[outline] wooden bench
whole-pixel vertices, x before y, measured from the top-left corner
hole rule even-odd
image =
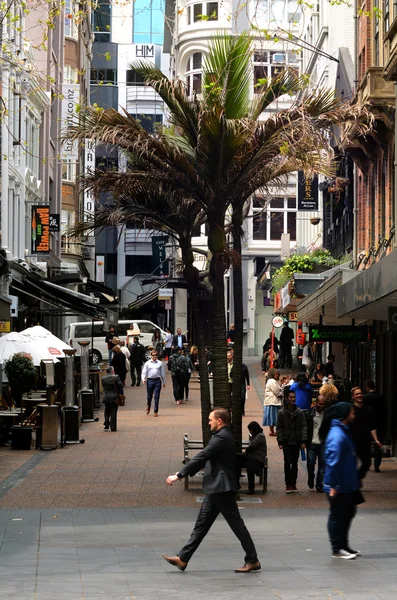
[[[203,449],[203,440],[189,440],[187,432],[185,433],[183,443],[184,452],[184,456],[183,463],[186,464],[190,459],[190,451]],[[263,467],[259,475],[259,484],[262,485],[262,489],[263,493],[267,493],[268,473],[268,460],[266,456],[266,462]],[[184,477],[184,482],[185,490],[189,490],[189,476]],[[246,449],[249,443],[248,441],[243,441],[242,445],[243,449]]]

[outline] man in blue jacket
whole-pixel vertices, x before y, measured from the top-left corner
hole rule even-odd
[[[351,523],[356,513],[357,496],[359,488],[359,481],[357,471],[357,462],[354,445],[351,436],[350,427],[355,417],[354,407],[350,403],[341,402],[336,404],[329,409],[329,415],[331,419],[331,426],[326,440],[324,490],[327,494],[330,506],[328,525],[328,531],[331,544],[333,557],[348,560],[355,559],[361,552],[350,549],[348,537]]]
[[[198,516],[194,529],[189,540],[176,556],[169,556],[162,554],[165,560],[183,572],[186,568],[190,559],[210,529],[220,512],[242,545],[245,552],[245,565],[234,571],[238,573],[247,573],[259,571],[261,567],[253,541],[240,515],[236,500],[237,482],[235,475],[236,467],[236,448],[233,436],[230,430],[230,414],[225,408],[216,408],[209,414],[209,424],[213,435],[208,445],[184,465],[182,469],[174,475],[170,475],[167,479],[167,484],[171,485],[189,475],[192,476],[205,467],[203,481],[203,490],[206,495]]]

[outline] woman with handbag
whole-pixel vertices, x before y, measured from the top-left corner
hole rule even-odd
[[[103,401],[105,405],[104,420],[104,431],[109,430],[109,425],[111,430],[112,431],[117,431],[117,413],[119,402],[124,400],[123,390],[123,386],[119,376],[115,374],[113,366],[106,369],[106,374],[102,379],[102,383],[104,391],[104,397]]]
[[[126,357],[122,351],[119,345],[118,345],[113,348],[113,357],[110,365],[114,368],[115,374],[119,376],[123,386],[125,384],[127,370]]]

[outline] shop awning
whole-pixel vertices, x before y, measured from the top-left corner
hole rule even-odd
[[[337,316],[337,289],[346,282],[357,276],[357,272],[347,268],[339,267],[335,273],[321,284],[316,291],[304,298],[299,305],[298,312],[298,317],[300,321],[311,324],[316,324],[320,323],[321,318],[324,325],[351,325],[351,318],[341,318]]]
[[[129,310],[133,311],[138,309],[157,298],[159,294],[159,292],[162,288],[167,287],[165,284],[147,293],[140,296],[134,301],[128,305]]]
[[[14,279],[11,284],[11,291],[17,295],[22,294],[32,297],[56,308],[78,315],[86,316],[92,318],[103,318],[106,311],[99,306],[93,298],[51,283],[45,280],[25,277],[22,281]]]
[[[337,293],[337,313],[338,317],[361,319],[362,321],[373,320],[388,321],[388,307],[397,307],[397,249],[366,270],[358,272],[357,277],[352,280],[345,283],[338,288]]]

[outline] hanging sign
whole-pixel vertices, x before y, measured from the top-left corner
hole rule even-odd
[[[318,179],[317,175],[313,176],[308,176],[306,177],[303,171],[298,171],[298,211],[318,211]]]
[[[278,328],[282,327],[284,323],[284,318],[280,316],[274,316],[272,320],[272,323],[273,327]]]
[[[50,228],[50,232],[59,232],[60,230],[60,214],[50,214],[50,222],[49,224]]]
[[[85,175],[92,175],[95,171],[96,144],[94,140],[86,139],[84,143],[85,161]],[[95,207],[95,202],[92,191],[91,189],[85,189],[84,192],[83,204],[84,208],[83,218],[84,222],[92,221],[94,217]],[[86,234],[90,236],[95,236],[95,231],[91,231]]]
[[[50,208],[47,206],[32,206],[31,236],[31,248],[32,254],[48,254],[50,250]]]
[[[62,133],[65,134],[70,126],[72,126],[74,122],[80,100],[80,84],[62,84],[62,91],[61,114]],[[77,141],[67,138],[62,143],[61,156],[61,160],[78,161],[79,158],[78,145]]]
[[[167,236],[152,236],[152,275],[160,277],[168,277],[169,271],[168,260],[166,260],[166,244],[168,243],[169,237]]]

